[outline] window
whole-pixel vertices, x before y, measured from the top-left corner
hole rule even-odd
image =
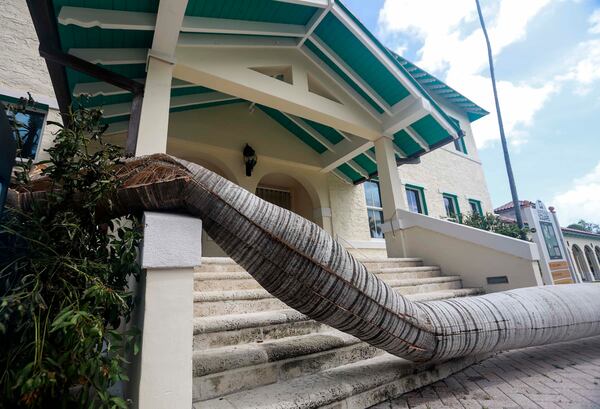
[[[383,212],[379,188],[379,183],[368,181],[364,183],[365,194],[370,232],[372,238],[383,238],[383,233],[381,229],[381,226],[383,222]]]
[[[562,259],[561,251],[559,245],[552,223],[540,221],[540,225],[544,239],[549,255],[551,259]]]
[[[467,154],[467,150],[463,135],[457,139],[454,140],[454,145],[456,150],[465,154]]]
[[[473,199],[469,199],[469,204],[471,208],[471,213],[474,214],[478,214],[483,217],[483,213],[481,203],[480,201]]]
[[[449,219],[453,219],[460,222],[461,218],[460,209],[458,203],[457,196],[455,195],[444,193],[443,198],[446,214]]]
[[[8,109],[5,111],[10,122],[16,125],[17,135],[19,142],[18,146],[21,152],[20,157],[24,159],[35,159],[40,145],[47,111],[47,106],[39,104],[35,104],[36,107],[27,108],[25,112],[14,112]],[[15,104],[20,102],[14,98],[0,96],[1,100],[4,104]],[[44,109],[37,109],[38,105]]]
[[[408,207],[411,212],[423,214],[427,215],[428,214],[426,202],[423,188],[418,186],[406,184],[405,188],[407,197],[407,201]]]

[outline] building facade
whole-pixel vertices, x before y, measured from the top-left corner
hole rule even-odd
[[[243,74],[256,85],[284,94],[301,85],[323,114],[307,111],[303,117],[301,111],[269,100],[229,84],[209,90],[210,79],[192,84],[190,74],[183,69],[173,75],[166,153],[199,163],[267,200],[288,208],[325,228],[349,249],[363,255],[386,255],[382,226],[391,215],[384,215],[375,145],[366,128],[372,118],[389,113],[391,123],[397,110],[415,119],[389,129],[400,183],[399,207],[433,217],[455,219],[468,212],[492,212],[492,206],[470,123],[488,113],[445,84],[399,56],[394,56],[410,78],[403,86],[408,90],[412,86],[426,94],[425,111],[413,116],[414,97],[398,101],[385,93],[390,84],[379,85],[359,63],[349,66],[353,56],[345,57],[344,51],[317,26],[312,37],[303,39],[310,50],[254,45],[246,49],[241,42],[238,46],[182,48],[177,57],[180,62],[194,56],[185,52],[200,50],[208,60],[242,63],[248,69]],[[23,120],[36,120],[42,123],[31,144],[29,157],[37,161],[47,159],[45,151],[52,143],[52,127],[44,123],[59,120],[59,107],[44,59],[39,56],[38,41],[26,3],[20,0],[8,0],[0,3],[0,11],[9,23],[0,27],[0,102],[13,103],[30,92],[37,103]],[[153,75],[148,58],[137,54],[137,45],[149,47],[152,37],[126,39],[129,27],[114,30],[125,37],[108,44],[101,34],[98,41],[84,35],[90,24],[77,7],[63,8],[55,5],[63,49],[68,52],[133,78]],[[106,136],[115,142],[125,144],[132,97],[112,87],[67,68],[66,73],[73,100],[88,94],[83,105],[101,107],[110,126]],[[255,150],[258,162],[247,177],[242,150],[247,143]],[[449,123],[457,126],[459,138],[437,139],[436,132]],[[204,255],[221,255],[207,236],[204,241]],[[338,30],[336,22],[325,17],[321,23]],[[348,78],[356,79],[350,88],[339,80]],[[351,124],[349,114],[361,119]],[[277,7],[291,7],[290,3],[280,2]],[[228,70],[225,62],[215,69]],[[111,30],[93,27],[99,33]],[[146,89],[146,101],[153,91]]]

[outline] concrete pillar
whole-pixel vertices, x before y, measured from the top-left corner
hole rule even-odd
[[[386,137],[382,137],[375,142],[375,151],[378,170],[378,175],[384,218],[387,228],[384,227],[384,232],[388,257],[407,257],[402,232],[393,228],[394,224],[397,219],[396,209],[407,210],[406,196],[399,177],[392,140]]]
[[[201,220],[185,216],[148,212],[144,216],[144,238],[142,254],[142,265],[145,270],[145,283],[141,308],[143,308],[142,345],[139,361],[139,375],[136,404],[138,408],[149,409],[192,408],[192,352],[193,330],[193,279],[194,267],[201,264],[201,245],[202,225]]]
[[[172,76],[174,66],[174,62],[167,59],[154,56],[151,51],[148,56],[147,73],[140,119],[138,138],[136,148],[136,156],[146,155],[156,153],[166,153],[167,145],[170,99]]]

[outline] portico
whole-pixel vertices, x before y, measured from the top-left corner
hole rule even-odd
[[[98,80],[68,64],[54,87],[68,88],[69,99],[64,97],[60,107],[70,106],[76,98],[87,95],[84,106],[102,108],[112,139],[136,148],[134,154],[168,153],[202,163],[213,164],[250,191],[255,191],[261,178],[268,174],[280,174],[295,179],[310,196],[313,220],[332,233],[337,234],[332,218],[330,187],[332,175],[349,188],[368,179],[379,180],[385,220],[390,222],[406,204],[397,169],[398,164],[415,161],[422,155],[463,136],[459,121],[450,117],[431,96],[437,94],[462,105],[469,115],[485,115],[484,111],[437,80],[415,71],[415,67],[383,46],[338,1],[284,1],[262,0],[251,11],[235,1],[176,0],[168,2],[129,2],[127,8],[92,9],[81,2],[48,1],[58,27],[57,52],[98,66],[143,85],[143,96],[113,83]],[[251,178],[242,174],[241,149],[247,142],[257,150],[259,164]],[[404,256],[401,235],[386,235],[388,255]]]

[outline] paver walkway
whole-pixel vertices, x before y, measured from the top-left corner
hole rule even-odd
[[[473,366],[446,379],[393,400],[373,406],[371,409],[392,409],[417,408],[422,409],[455,408],[459,409],[532,408],[554,409],[561,408],[575,409],[586,408],[600,408],[600,336],[583,340],[540,347],[534,347],[502,353]]]

